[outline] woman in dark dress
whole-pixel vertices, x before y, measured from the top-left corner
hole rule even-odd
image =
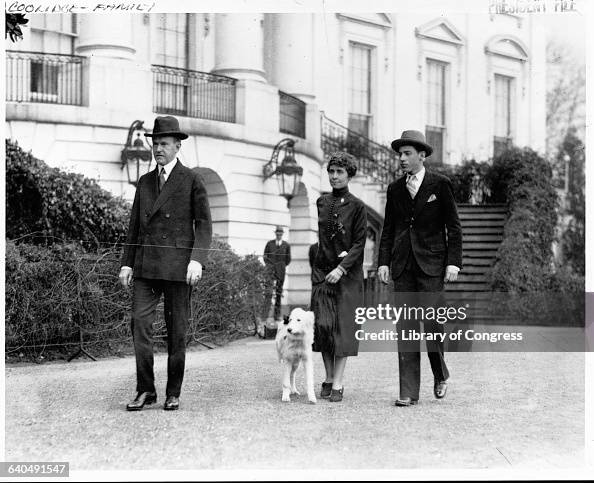
[[[322,353],[326,374],[320,396],[334,402],[341,401],[343,396],[343,376],[348,356],[356,356],[358,352],[358,342],[354,336],[358,326],[355,322],[355,307],[363,305],[363,272],[362,268],[367,225],[366,210],[364,203],[349,192],[348,183],[357,171],[354,157],[344,152],[336,152],[330,158],[327,169],[333,193],[322,195],[317,201],[319,244],[312,271],[312,295],[311,306],[316,316],[313,350]]]

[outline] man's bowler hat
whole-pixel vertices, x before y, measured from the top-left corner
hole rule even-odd
[[[401,138],[392,141],[391,146],[394,151],[399,152],[399,147],[408,145],[414,147],[420,151],[425,151],[427,157],[431,155],[433,151],[433,148],[425,142],[425,137],[423,133],[419,131],[415,130],[407,130],[402,132]]]
[[[279,225],[279,226],[276,227],[275,232],[276,233],[284,233],[284,231],[283,227]]]
[[[154,124],[154,128],[152,133],[145,133],[145,136],[150,137],[155,137],[172,136],[177,138],[181,140],[188,138],[188,134],[180,131],[179,124],[178,120],[172,116],[160,116],[155,118]]]

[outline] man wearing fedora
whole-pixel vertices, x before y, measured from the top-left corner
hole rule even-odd
[[[180,131],[178,120],[170,116],[155,118],[153,133],[144,135],[153,139],[153,154],[157,165],[156,169],[142,176],[137,185],[119,279],[124,287],[129,287],[133,277],[132,332],[136,358],[137,396],[126,406],[129,411],[141,410],[144,406],[156,402],[157,396],[154,382],[152,329],[158,302],[164,295],[164,316],[166,325],[168,353],[165,410],[175,410],[179,408],[179,399],[185,367],[185,340],[190,312],[191,289],[201,278],[211,240],[211,221],[209,205],[205,188],[198,174],[181,164],[177,156],[181,143],[188,135]]]
[[[286,241],[282,240],[284,230],[282,226],[277,226],[275,232],[276,239],[268,241],[265,247],[263,257],[265,264],[268,269],[273,282],[275,296],[274,315],[275,321],[280,319],[281,300],[286,271],[286,266],[290,265],[291,259],[290,246]]]
[[[443,176],[425,169],[424,163],[434,150],[425,141],[424,135],[420,131],[408,130],[390,144],[398,156],[405,175],[388,186],[384,222],[380,243],[378,262],[378,276],[383,283],[388,283],[390,272],[394,283],[394,292],[400,293],[400,303],[407,299],[405,293],[417,293],[413,299],[429,306],[438,300],[445,282],[455,281],[462,264],[462,232],[450,180]],[[396,401],[396,406],[410,406],[418,403],[420,382],[420,342],[403,343],[401,336],[399,342],[399,368],[400,396]],[[444,342],[427,341],[427,351],[434,378],[434,396],[439,399],[445,397],[449,372],[444,359]],[[418,320],[402,320],[398,323],[400,334],[409,330],[420,332]],[[444,327],[433,320],[427,320],[422,324],[425,332],[444,332]]]

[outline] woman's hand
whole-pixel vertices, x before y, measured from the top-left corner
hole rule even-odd
[[[329,283],[333,284],[338,282],[342,276],[343,275],[343,271],[339,268],[338,267],[336,268],[326,275],[325,280]]]

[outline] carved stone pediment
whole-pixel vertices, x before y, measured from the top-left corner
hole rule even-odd
[[[430,39],[457,45],[459,46],[465,43],[463,36],[453,24],[449,20],[442,18],[438,18],[422,25],[415,29],[415,33],[417,37]]]

